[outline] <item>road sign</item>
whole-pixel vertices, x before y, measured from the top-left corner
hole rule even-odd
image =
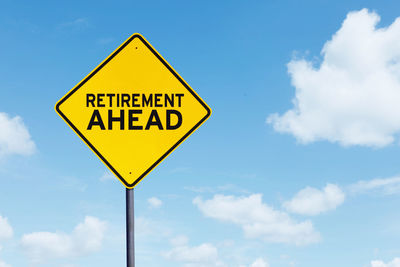
[[[128,188],[133,188],[152,170],[204,122],[211,115],[211,110],[207,105],[197,94],[144,38],[138,34],[134,34],[118,48],[56,104],[56,111],[65,121],[120,180]]]

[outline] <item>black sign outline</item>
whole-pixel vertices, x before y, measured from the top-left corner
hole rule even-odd
[[[161,56],[140,34],[134,34],[127,40],[103,62],[92,71],[89,76],[88,76],[76,86],[56,104],[55,108],[57,112],[68,124],[108,167],[119,179],[127,188],[133,188],[163,160],[207,119],[211,116],[211,110],[205,103],[173,69]],[[59,106],[63,103],[89,80],[111,60],[131,42],[136,38],[139,38],[146,46],[180,82],[199,102],[206,110],[207,114],[175,144],[154,163],[141,175],[136,179],[134,183],[129,184],[114,168],[89,141],[61,111]]]

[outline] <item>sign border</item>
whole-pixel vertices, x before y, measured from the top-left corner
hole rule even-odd
[[[63,97],[58,101],[55,107],[56,111],[64,120],[78,135],[90,148],[103,162],[117,177],[126,187],[130,189],[133,188],[148,174],[163,160],[174,150],[206,120],[211,116],[211,110],[208,106],[197,94],[183,79],[149,43],[142,35],[135,33],[122,44],[110,55],[87,76],[72,89]],[[139,38],[146,46],[181,83],[202,105],[207,110],[207,114],[189,131],[176,143],[154,163],[141,175],[131,184],[126,181],[102,155],[62,112],[60,109],[60,105],[64,102],[81,87],[90,79],[110,61],[132,41],[136,38]]]

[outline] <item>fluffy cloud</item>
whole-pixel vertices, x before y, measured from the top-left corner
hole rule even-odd
[[[10,224],[9,223],[7,218],[0,216],[0,241],[12,238],[13,234],[13,230]],[[11,266],[0,259],[0,267],[11,267]],[[1,251],[1,246],[0,249]]]
[[[307,187],[298,192],[291,200],[284,203],[283,205],[288,211],[299,214],[308,215],[316,215],[327,211],[332,210],[343,203],[345,199],[345,195],[343,191],[337,186],[332,184],[327,184],[325,188],[322,190],[310,187]]]
[[[249,266],[252,267],[269,267],[269,265],[264,259],[260,258],[258,259],[253,263]]]
[[[100,176],[100,180],[101,182],[105,182],[109,180],[113,180],[117,179],[115,175],[109,171],[105,171],[101,177]]]
[[[269,267],[268,261],[267,263],[264,259],[260,258],[258,259],[249,266],[250,267]],[[239,267],[247,267],[243,265],[242,265]]]
[[[314,229],[311,221],[296,222],[287,214],[283,212],[275,210],[262,202],[262,194],[254,194],[247,197],[239,197],[220,195],[215,195],[212,199],[204,201],[200,198],[195,198],[193,202],[201,211],[205,216],[216,219],[221,221],[233,223],[241,226],[247,238],[259,238],[267,242],[282,243],[287,243],[299,245],[304,245],[320,241],[320,235]]]
[[[273,124],[274,129],[279,132],[293,134],[301,143],[308,143],[320,140],[326,140],[344,145],[359,145],[381,147],[392,143],[400,130],[400,87],[400,19],[396,19],[391,25],[385,28],[376,28],[380,18],[376,13],[364,9],[359,11],[348,14],[341,27],[325,45],[322,50],[322,62],[318,67],[312,62],[302,59],[293,59],[288,65],[288,71],[291,77],[292,83],[296,90],[293,101],[294,107],[282,115],[274,114],[268,117],[267,122]]]
[[[106,227],[106,223],[94,217],[87,216],[84,221],[84,222],[77,225],[71,234],[44,232],[38,232],[27,234],[22,237],[21,244],[23,249],[33,263],[41,263],[53,258],[60,258],[77,257],[98,251],[101,247]]]
[[[400,258],[394,258],[396,259],[392,259],[394,260],[388,263],[384,263],[384,262],[379,260],[373,261],[371,263],[371,267],[400,267]]]
[[[158,208],[162,206],[163,202],[159,199],[155,197],[152,197],[147,200],[149,205],[150,205],[150,207],[154,208]]]
[[[218,260],[218,249],[211,244],[207,243],[202,244],[198,246],[191,247],[186,244],[188,240],[185,236],[180,236],[171,240],[171,244],[177,245],[169,251],[162,253],[163,256],[167,259],[182,263],[186,267],[219,267],[226,266],[224,263]]]
[[[17,116],[12,118],[5,113],[0,113],[0,157],[3,156],[15,154],[24,155],[30,155],[34,153],[36,148],[34,143],[31,139],[31,137],[28,131],[21,118],[22,117]]]
[[[367,181],[360,181],[350,186],[350,190],[354,193],[364,193],[370,191],[381,191],[385,194],[389,195],[391,194],[400,193],[400,177],[392,177],[390,178],[379,178]]]
[[[198,246],[191,247],[188,244],[189,239],[184,235],[180,235],[170,239],[170,244],[174,247],[170,250],[161,254],[166,258],[166,259],[182,263],[184,267],[226,267],[229,265],[225,263],[226,259],[232,257],[226,257],[221,257],[218,252],[218,248],[213,245],[209,243],[205,243]],[[239,267],[269,267],[269,263],[262,258],[257,258],[252,264],[248,265],[239,265]],[[222,244],[222,246],[226,246],[226,244]],[[221,260],[221,258],[224,258],[225,260]],[[227,245],[231,246],[232,244]],[[230,263],[229,266],[232,266]]]
[[[0,241],[3,240],[11,238],[13,235],[13,230],[10,224],[9,223],[7,218],[0,216]]]

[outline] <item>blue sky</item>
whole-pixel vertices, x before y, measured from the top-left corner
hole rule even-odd
[[[149,267],[166,266],[201,267],[218,266],[241,267],[291,266],[308,267],[400,267],[400,215],[397,211],[400,201],[399,120],[400,80],[400,40],[399,4],[395,1],[154,1],[140,2],[70,1],[61,3],[52,1],[16,1],[2,0],[0,11],[0,94],[0,267],[39,266],[74,267],[97,266],[125,266],[125,188],[54,112],[54,104],[134,32],[140,32],[213,109],[212,117],[135,188],[137,265]]]

